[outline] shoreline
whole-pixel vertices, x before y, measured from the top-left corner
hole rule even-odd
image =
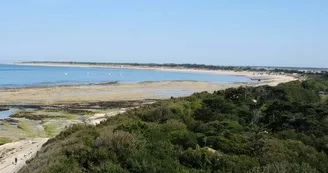
[[[17,87],[0,87],[0,91],[3,90],[9,90],[22,89],[26,89],[41,88],[45,88],[58,87],[62,87],[79,86],[99,86],[114,85],[123,84],[116,81],[111,81],[107,82],[100,82],[90,83],[74,84],[69,84],[47,85],[33,85],[27,86],[29,85]]]
[[[188,82],[192,83],[195,82],[208,83],[220,85],[233,84],[239,84],[244,85],[242,84],[249,85],[256,84],[256,82],[251,82],[253,81],[247,82],[239,82],[221,83],[209,82],[205,81],[193,80],[163,80],[161,81],[152,81],[132,82],[121,82],[121,83],[117,81],[110,82],[88,83],[76,84],[72,84],[44,85],[20,86],[22,87],[1,87],[0,85],[0,91],[18,90],[23,89],[44,89],[58,87],[62,88],[69,87],[82,87],[91,86],[89,87],[98,86],[111,86],[128,85],[151,84],[168,82],[179,83]],[[264,79],[263,82],[264,83],[268,84],[268,80]]]
[[[125,83],[114,84],[106,85],[108,84],[100,85],[80,85],[58,86],[37,87],[23,88],[0,88],[0,98],[1,96],[0,104],[5,105],[21,103],[32,105],[45,105],[62,104],[83,103],[87,103],[103,101],[124,101],[131,100],[166,99],[170,98],[171,96],[178,97],[191,95],[192,93],[205,91],[210,92],[231,87],[248,86],[253,85],[251,86],[259,85],[256,83],[239,83],[219,84],[197,81],[159,81],[157,82]],[[262,84],[266,84],[264,81]]]
[[[33,105],[45,105],[62,104],[83,103],[103,101],[115,101],[136,100],[159,99],[167,99],[173,97],[181,97],[190,95],[196,92],[204,92],[202,91],[212,92],[234,87],[234,88],[242,86],[259,86],[264,85],[275,86],[281,83],[297,80],[295,77],[283,75],[275,75],[263,73],[247,71],[236,71],[214,70],[193,69],[177,68],[159,68],[153,67],[117,66],[81,65],[61,64],[33,63],[15,63],[19,65],[36,66],[52,66],[102,68],[119,68],[145,70],[159,70],[183,72],[204,73],[227,75],[243,76],[255,79],[260,79],[260,81],[239,82],[223,83],[215,83],[204,81],[186,81],[182,80],[176,81],[148,81],[133,83],[121,83],[113,82],[95,83],[71,85],[60,85],[38,86],[33,86],[13,88],[0,88],[0,105],[4,105],[21,103]]]
[[[205,69],[189,68],[169,67],[160,67],[140,66],[126,65],[122,66],[118,65],[102,65],[82,64],[78,64],[58,63],[33,63],[17,62],[13,64],[15,65],[30,66],[51,67],[67,67],[88,68],[103,68],[124,69],[145,70],[167,71],[176,72],[180,72],[201,73],[208,73],[222,75],[240,76],[244,76],[249,78],[251,77],[258,76],[260,75],[253,75],[253,73],[257,73],[258,72],[247,71],[243,71],[223,70],[209,70]]]
[[[126,65],[122,66],[118,65],[103,65],[81,64],[77,64],[59,63],[61,62],[55,63],[33,63],[18,62],[13,64],[16,65],[30,66],[51,67],[66,67],[89,68],[105,68],[122,69],[145,70],[168,71],[173,72],[177,72],[200,73],[207,73],[221,75],[239,76],[243,76],[248,78],[252,80],[254,79],[267,80],[271,80],[275,81],[275,84],[269,84],[272,86],[278,85],[279,83],[283,83],[296,80],[298,79],[294,76],[292,76],[284,74],[283,75],[277,74],[270,74],[254,71],[244,71],[222,70],[216,70],[198,69],[194,68],[164,67],[160,67],[140,66]]]
[[[114,101],[150,100],[167,99],[173,97],[181,97],[188,96],[196,92],[212,92],[229,88],[236,88],[242,86],[253,86],[253,87],[265,85],[269,85],[273,86],[277,84],[277,81],[273,80],[263,80],[260,82],[250,82],[242,83],[244,82],[235,83],[219,84],[197,81],[162,81],[156,82],[126,83],[95,85],[80,85],[58,86],[35,87],[25,88],[14,88],[10,89],[6,88],[0,88],[0,105],[14,105],[18,104],[37,105],[74,104],[78,103],[83,104],[88,103]]]

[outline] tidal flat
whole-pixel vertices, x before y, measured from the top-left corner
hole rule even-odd
[[[36,138],[51,138],[59,134],[60,132],[74,124],[82,123],[96,125],[110,117],[124,112],[130,108],[138,107],[150,101],[123,101],[121,102],[95,102],[87,104],[54,105],[48,106],[34,106],[34,108],[27,108],[27,105],[23,106],[16,106],[10,105],[15,111],[8,118],[0,120],[0,140],[2,144],[23,139]],[[7,108],[8,106],[2,106]]]

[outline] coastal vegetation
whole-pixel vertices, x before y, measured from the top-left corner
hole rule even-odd
[[[32,121],[24,120],[18,122],[18,126],[17,127],[27,133],[28,137],[35,137],[38,135],[35,132],[33,126],[34,128],[34,123],[32,126]]]
[[[69,128],[47,142],[32,160],[28,161],[27,165],[20,170],[21,173],[38,172],[52,173],[63,172],[113,172],[126,173],[130,172],[139,173],[195,172],[208,173],[232,172],[259,173],[301,172],[305,173],[328,172],[328,102],[324,96],[328,88],[328,75],[313,75],[304,81],[297,81],[281,84],[275,87],[265,86],[231,88],[213,93],[201,92],[182,98],[173,98],[136,108],[114,117],[96,126],[78,124]]]
[[[33,61],[31,62],[22,62],[22,64],[57,64],[62,65],[60,64],[73,65],[84,65],[111,66],[115,66],[120,67],[124,66],[145,67],[157,67],[178,68],[190,68],[195,69],[216,70],[223,70],[244,71],[254,71],[274,73],[308,73],[306,72],[315,73],[320,73],[324,71],[326,71],[325,70],[317,68],[305,68],[283,67],[270,67],[248,66],[227,66],[217,65],[195,64],[187,64],[189,63],[184,64],[164,63],[163,64],[155,63],[117,63],[89,62],[77,62],[71,61],[67,62],[47,61]]]
[[[47,136],[51,137],[55,136],[56,133],[57,135],[57,127],[58,129],[57,125],[56,125],[53,123],[47,123],[43,125],[44,129],[47,134]]]
[[[37,110],[29,111],[24,110],[14,113],[16,114],[11,115],[12,118],[24,118],[32,120],[39,120],[56,119],[60,119],[60,118],[72,120],[78,119],[81,116],[85,116],[83,115],[91,116],[98,112],[96,111],[87,110],[73,109],[64,109],[66,110],[58,109],[39,109],[41,110]]]

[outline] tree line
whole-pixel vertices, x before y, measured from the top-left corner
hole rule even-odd
[[[305,68],[307,69],[311,69],[310,71],[306,71],[302,70],[304,68],[282,67],[267,67],[245,66],[232,66],[216,65],[196,64],[184,63],[186,64],[164,63],[163,64],[157,63],[115,63],[107,62],[109,63],[97,62],[78,62],[70,61],[66,62],[48,61],[32,61],[26,63],[42,63],[61,64],[82,65],[95,65],[104,66],[108,65],[117,66],[127,65],[125,66],[148,67],[157,67],[178,68],[200,69],[209,70],[219,70],[240,71],[252,71],[257,72],[278,73],[282,73],[280,74],[286,73],[291,74],[295,73],[304,74],[310,74],[327,73],[327,69],[322,69],[320,70],[316,68]]]

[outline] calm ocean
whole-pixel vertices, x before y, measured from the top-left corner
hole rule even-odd
[[[206,81],[216,83],[247,82],[249,79],[245,77],[238,76],[220,75],[204,73],[173,72],[166,71],[146,70],[122,69],[100,68],[90,68],[68,67],[52,67],[30,66],[8,65],[0,65],[0,87],[8,87],[13,88],[31,86],[65,85],[76,84],[84,84],[117,81],[124,83],[132,83],[146,81],[154,81],[177,80],[193,80]]]

